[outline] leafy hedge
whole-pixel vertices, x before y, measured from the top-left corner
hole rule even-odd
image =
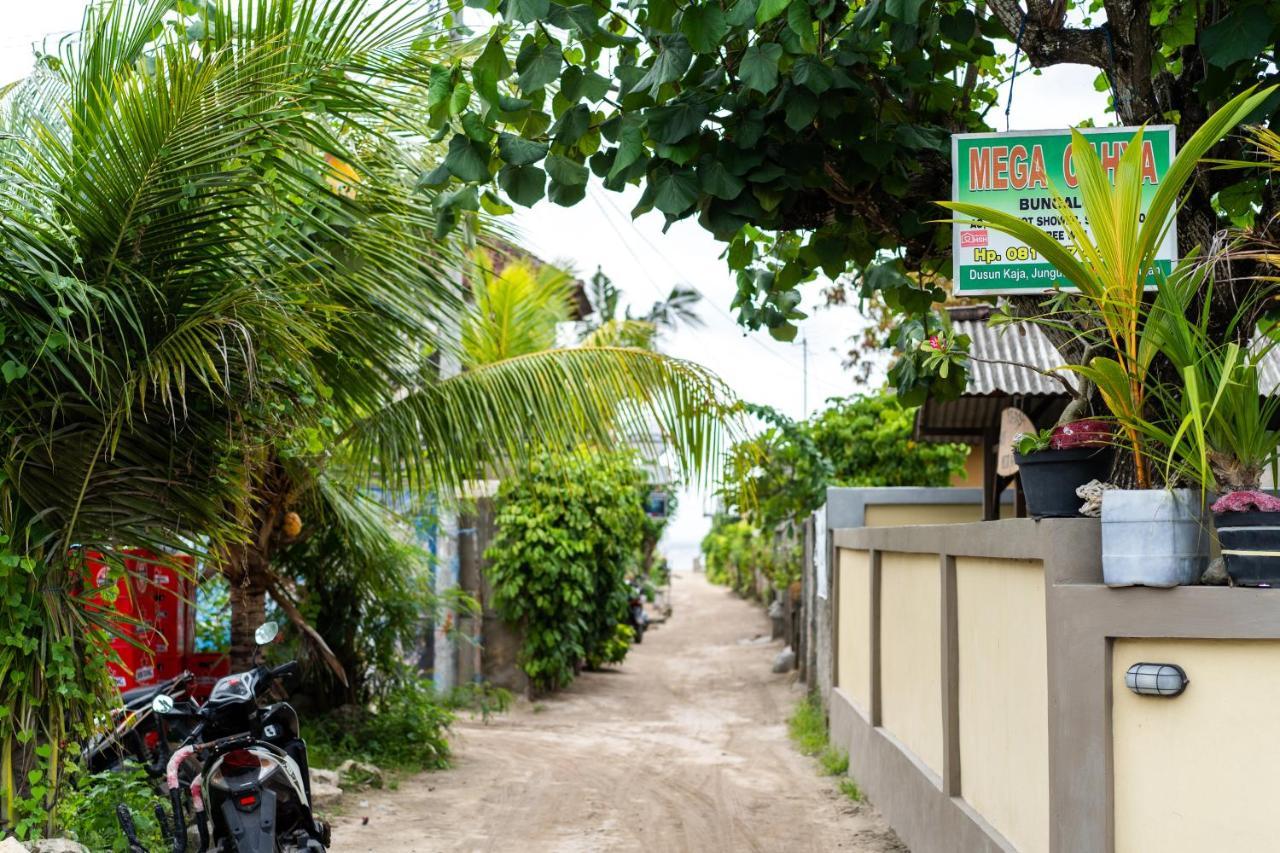
[[[733,447],[730,457],[730,474],[721,493],[727,513],[715,519],[702,544],[708,580],[730,586],[747,597],[754,597],[754,569],[759,569],[777,590],[798,579],[801,571],[800,523],[823,503],[827,486],[945,486],[964,471],[969,448],[962,444],[920,443],[914,439],[915,408],[904,406],[890,393],[838,399],[806,421],[795,422],[767,407],[749,407],[752,413],[770,425],[758,435]]]
[[[615,629],[627,612],[626,576],[638,565],[646,515],[643,511],[645,481],[632,453],[582,450],[572,453],[544,454],[530,463],[521,475],[503,481],[496,505],[497,536],[486,554],[496,609],[505,620],[522,625],[524,638],[520,664],[537,690],[557,689],[570,683],[580,662],[595,664],[620,661],[626,652],[627,638]]]

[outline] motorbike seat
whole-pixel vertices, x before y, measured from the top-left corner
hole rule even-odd
[[[172,685],[167,681],[160,684],[136,687],[122,692],[121,696],[124,705],[129,708],[135,708],[149,706],[156,696]]]

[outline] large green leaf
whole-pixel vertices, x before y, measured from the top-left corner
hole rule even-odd
[[[654,206],[663,212],[672,215],[678,215],[687,211],[697,200],[699,192],[699,182],[693,170],[682,169],[661,172],[654,176]]]
[[[498,141],[498,151],[500,156],[506,163],[516,166],[523,166],[535,163],[543,159],[547,154],[549,148],[547,144],[528,140],[513,134],[504,132],[499,134]]]
[[[498,182],[501,187],[513,201],[529,208],[542,199],[545,193],[546,175],[540,167],[529,165],[520,166],[506,165],[498,172]]]
[[[1218,22],[1204,30],[1199,39],[1200,50],[1209,63],[1221,68],[1225,68],[1241,60],[1257,58],[1270,42],[1275,25],[1263,5],[1245,5],[1232,9]]]
[[[707,53],[717,49],[728,32],[728,24],[724,13],[717,2],[705,2],[698,5],[690,5],[683,13],[681,21],[681,31],[694,51],[701,53]]]
[[[489,167],[489,152],[487,146],[478,143],[463,134],[455,134],[450,141],[449,148],[443,164],[451,174],[463,181],[477,183],[488,180],[490,176]]]
[[[756,10],[755,18],[758,25],[762,25],[775,18],[786,11],[792,0],[760,0]],[[798,2],[804,2],[804,0],[798,0]]]
[[[558,45],[548,44],[532,55],[520,70],[518,78],[518,84],[522,92],[528,94],[541,89],[559,78],[563,64],[563,58]]]
[[[775,43],[757,43],[748,47],[743,53],[738,70],[739,77],[748,88],[767,94],[776,87],[778,78],[778,64],[782,54],[782,46]]]
[[[550,10],[550,0],[504,0],[506,17],[510,20],[521,23],[533,23],[546,18]]]
[[[662,36],[659,40],[657,56],[653,60],[648,70],[636,86],[637,89],[646,89],[652,94],[656,94],[661,85],[680,79],[689,68],[693,55],[690,43],[683,34],[675,33]]]

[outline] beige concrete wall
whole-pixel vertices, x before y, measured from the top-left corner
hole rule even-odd
[[[968,504],[868,504],[865,509],[864,527],[886,527],[931,524],[947,524],[980,521],[982,517],[982,507],[980,503]]]
[[[971,444],[967,447],[969,451],[965,461],[965,469],[962,474],[953,476],[949,485],[953,487],[981,487],[983,483],[984,457],[982,444]]]
[[[941,774],[943,766],[941,667],[941,592],[939,558],[937,554],[917,554],[885,552],[881,555],[880,637],[881,724],[936,774]]]
[[[956,558],[959,737],[962,797],[1021,853],[1046,853],[1049,849],[1049,790],[1047,657],[1044,568],[1040,561],[963,557]]]
[[[836,683],[865,715],[870,713],[871,689],[871,663],[870,634],[871,612],[870,555],[868,551],[839,549],[837,565],[839,572],[837,630]]]
[[[1268,726],[1280,707],[1280,640],[1115,640],[1112,657],[1115,853],[1193,853],[1277,850],[1280,844],[1275,814],[1276,767],[1280,767],[1280,743]],[[1136,662],[1174,663],[1183,667],[1190,681],[1185,693],[1173,699],[1136,696],[1123,685],[1125,670]]]

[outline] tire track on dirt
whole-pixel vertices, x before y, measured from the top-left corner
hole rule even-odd
[[[516,851],[568,853],[608,851],[751,851],[759,853],[842,850],[875,853],[903,850],[872,809],[854,805],[835,792],[835,781],[818,776],[813,761],[797,754],[787,741],[785,718],[802,693],[789,676],[772,675],[769,668],[779,644],[754,641],[769,629],[763,610],[709,584],[699,575],[676,575],[673,618],[650,631],[617,672],[585,674],[568,689],[533,706],[526,702],[488,725],[464,720],[455,727],[455,767],[405,780],[398,791],[367,792],[348,797],[347,816],[337,820],[332,850],[375,853],[436,853],[442,851]]]

